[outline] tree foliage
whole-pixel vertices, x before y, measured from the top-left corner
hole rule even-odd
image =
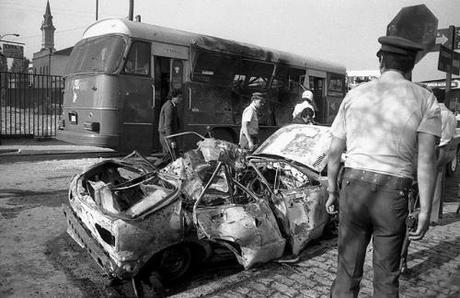
[[[20,59],[14,58],[10,70],[10,72],[17,72],[22,73],[26,72],[30,62],[25,56],[23,59]]]

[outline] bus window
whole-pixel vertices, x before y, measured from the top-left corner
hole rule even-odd
[[[226,86],[230,86],[233,80],[233,73],[232,69],[235,64],[235,60],[229,56],[205,51],[197,51],[197,57],[195,65],[192,74],[192,80],[195,81],[210,83],[215,85]]]
[[[243,59],[237,72],[238,75],[244,75],[249,78],[246,83],[247,84],[243,87],[248,90],[244,93],[249,94],[258,91],[263,91],[267,89],[267,85],[271,76],[273,71],[274,65],[270,63],[257,62]]]
[[[125,40],[120,36],[111,35],[107,36],[100,36],[82,40],[75,45],[69,58],[66,68],[66,74],[70,74],[91,72],[114,73],[118,68],[122,59],[122,55],[126,45]]]
[[[328,89],[328,95],[335,96],[344,96],[345,84],[345,79],[343,75],[339,75],[331,74],[329,78]]]
[[[135,41],[137,42],[132,43],[128,56],[126,60],[125,66],[123,71],[128,74],[143,75],[150,75],[150,44],[145,42]]]

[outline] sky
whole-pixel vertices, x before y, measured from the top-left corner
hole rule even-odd
[[[438,28],[446,28],[450,25],[460,26],[460,0],[454,0],[264,0],[134,0],[134,15],[141,15],[142,22],[259,45],[342,64],[349,70],[378,70],[376,53],[379,48],[378,37],[385,35],[386,27],[402,7],[425,4],[438,19]],[[0,0],[0,35],[8,33],[19,33],[20,37],[7,36],[3,39],[25,43],[25,56],[30,59],[41,48],[41,33],[40,28],[47,0]],[[57,50],[72,46],[80,39],[85,28],[95,21],[96,0],[49,0],[55,30],[55,46]],[[438,52],[428,54],[414,69],[413,77],[414,81],[420,81],[445,78],[445,73],[437,71]],[[99,19],[110,17],[128,17],[129,0],[99,0]]]

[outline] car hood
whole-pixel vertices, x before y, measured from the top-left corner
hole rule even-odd
[[[293,124],[282,127],[268,138],[254,151],[253,155],[267,155],[281,157],[288,160],[292,160],[301,164],[319,173],[324,169],[327,163],[327,157],[332,137],[329,127],[309,125],[299,124]]]

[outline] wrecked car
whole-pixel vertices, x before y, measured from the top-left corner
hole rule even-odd
[[[174,280],[184,275],[190,267],[192,260],[204,260],[213,254],[213,244],[229,249],[245,269],[279,258],[287,254],[297,255],[311,241],[321,236],[330,219],[324,208],[327,197],[327,177],[323,174],[327,159],[327,152],[332,138],[327,127],[293,124],[281,128],[271,136],[253,153],[249,155],[235,144],[217,139],[200,137],[197,148],[186,152],[162,169],[157,169],[145,158],[136,153],[119,160],[107,160],[97,164],[72,179],[69,192],[69,206],[63,206],[70,236],[86,249],[108,275],[123,279],[132,278],[146,269],[158,272],[168,280]]]

